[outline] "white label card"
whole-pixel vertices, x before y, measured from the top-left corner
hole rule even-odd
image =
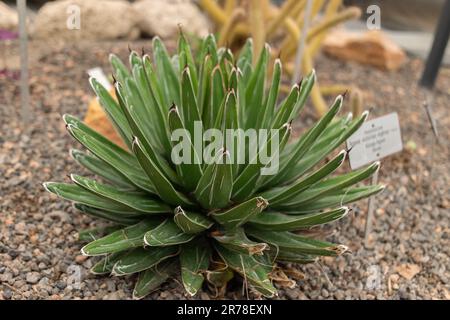
[[[110,91],[113,87],[112,85],[103,71],[102,68],[98,67],[88,70],[88,75],[91,77],[96,79],[106,90]]]
[[[353,134],[347,141],[347,148],[351,150],[349,154],[350,165],[352,169],[356,169],[398,152],[402,151],[403,147],[399,122],[397,113],[393,113],[365,122],[360,129]]]

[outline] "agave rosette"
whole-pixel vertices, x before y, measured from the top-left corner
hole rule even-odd
[[[336,256],[344,253],[348,247],[309,237],[301,232],[337,220],[348,214],[347,204],[382,191],[383,186],[362,186],[358,184],[371,176],[379,167],[378,163],[350,173],[333,175],[346,159],[346,151],[334,152],[366,121],[367,113],[356,119],[337,116],[344,99],[340,95],[321,119],[299,139],[290,139],[291,123],[301,111],[315,82],[315,74],[311,73],[280,102],[281,62],[276,60],[268,76],[269,46],[265,47],[257,61],[253,61],[252,40],[247,41],[237,60],[227,48],[217,48],[214,36],[210,35],[203,40],[197,58],[193,56],[185,38],[181,33],[176,55],[170,56],[160,39],[153,39],[153,57],[130,52],[129,69],[114,54],[110,58],[115,78],[115,98],[93,78],[91,84],[101,104],[127,148],[120,147],[70,115],[64,116],[68,131],[87,151],[71,150],[72,158],[100,179],[71,174],[72,184],[48,182],[44,184],[47,190],[73,202],[75,208],[89,215],[112,222],[107,228],[79,233],[96,239],[82,248],[82,254],[103,257],[91,270],[96,274],[112,274],[118,276],[139,274],[133,296],[140,299],[155,290],[169,278],[181,274],[182,283],[189,295],[195,295],[206,280],[215,287],[224,286],[233,273],[241,275],[256,290],[269,298],[277,293],[270,276],[277,262],[307,263],[316,261],[320,256]],[[235,146],[223,145],[210,162],[174,163],[172,133],[179,129],[194,133],[196,123],[207,129],[214,128],[223,132],[228,129],[273,129],[280,134],[269,138],[278,140],[279,149],[278,170],[274,175],[263,175],[261,169],[269,166],[273,158],[266,162],[235,163],[229,160],[240,152]],[[192,159],[202,157],[191,140],[189,145]],[[246,154],[251,146],[249,141],[240,141]],[[268,138],[259,152],[270,147]]]

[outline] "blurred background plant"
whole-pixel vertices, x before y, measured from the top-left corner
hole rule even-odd
[[[252,37],[254,42],[255,56],[258,56],[266,42],[274,45],[273,58],[280,57],[286,72],[292,77],[295,69],[294,60],[302,33],[301,31],[305,20],[307,0],[288,0],[283,2],[280,7],[268,0],[226,0],[222,1],[210,0],[200,0],[199,3],[214,22],[220,45],[228,46],[234,51],[240,51],[247,38]],[[310,20],[311,24],[307,33],[306,46],[303,52],[301,70],[302,74],[308,74],[314,67],[314,58],[318,53],[325,38],[330,29],[346,21],[359,18],[362,11],[356,7],[344,7],[341,0],[314,0],[312,6]],[[318,115],[323,115],[328,109],[324,96],[333,95],[347,91],[351,93],[355,113],[359,114],[363,102],[360,90],[341,84],[320,87],[316,85],[311,94],[312,100]]]

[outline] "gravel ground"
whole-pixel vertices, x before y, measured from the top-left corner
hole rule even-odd
[[[334,225],[329,239],[349,245],[353,253],[336,259],[323,259],[321,264],[297,267],[306,276],[295,289],[280,288],[280,299],[450,299],[449,269],[450,265],[449,217],[450,209],[449,175],[450,69],[443,69],[435,91],[434,113],[440,128],[440,145],[436,144],[422,105],[423,95],[416,86],[422,67],[421,61],[411,60],[397,73],[386,73],[362,66],[334,61],[319,56],[317,67],[320,83],[354,83],[365,90],[367,104],[374,106],[372,116],[382,115],[395,110],[399,113],[404,141],[408,149],[383,161],[380,180],[388,186],[386,191],[376,198],[376,213],[369,248],[363,246],[364,230],[367,202],[363,201],[354,206],[353,215]],[[135,278],[94,277],[87,272],[94,262],[80,255],[81,244],[77,239],[77,229],[99,225],[95,221],[74,211],[68,202],[57,199],[44,191],[41,185],[43,181],[68,181],[67,174],[82,171],[69,159],[68,148],[76,145],[66,132],[61,115],[67,112],[82,117],[91,95],[85,70],[98,65],[109,71],[107,58],[110,51],[127,56],[127,43],[104,43],[68,48],[54,47],[32,44],[31,92],[33,113],[30,125],[25,128],[21,126],[18,83],[10,79],[0,78],[0,209],[0,299],[129,299]],[[176,279],[164,285],[162,289],[152,294],[148,299],[187,299]],[[226,298],[246,298],[241,283],[237,281],[230,286]],[[212,299],[214,294],[206,290],[198,295],[198,299]],[[307,114],[297,126],[312,122]],[[144,43],[132,43],[132,47],[140,48]]]

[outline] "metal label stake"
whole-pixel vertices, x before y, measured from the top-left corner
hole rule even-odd
[[[26,0],[17,0],[17,4],[19,16],[19,26],[20,48],[21,72],[21,80],[20,84],[21,98],[21,113],[24,124],[28,123],[31,117],[29,103],[30,99],[29,94],[29,84],[28,61],[28,41],[26,17],[27,13],[25,12],[27,11]]]
[[[365,233],[364,244],[366,248],[369,246],[369,237],[371,233],[373,221],[373,213],[375,206],[375,197],[370,197],[368,201],[368,210],[366,222],[365,227]],[[372,180],[371,184],[374,185],[378,185],[379,171],[376,171],[374,175],[372,176]]]

